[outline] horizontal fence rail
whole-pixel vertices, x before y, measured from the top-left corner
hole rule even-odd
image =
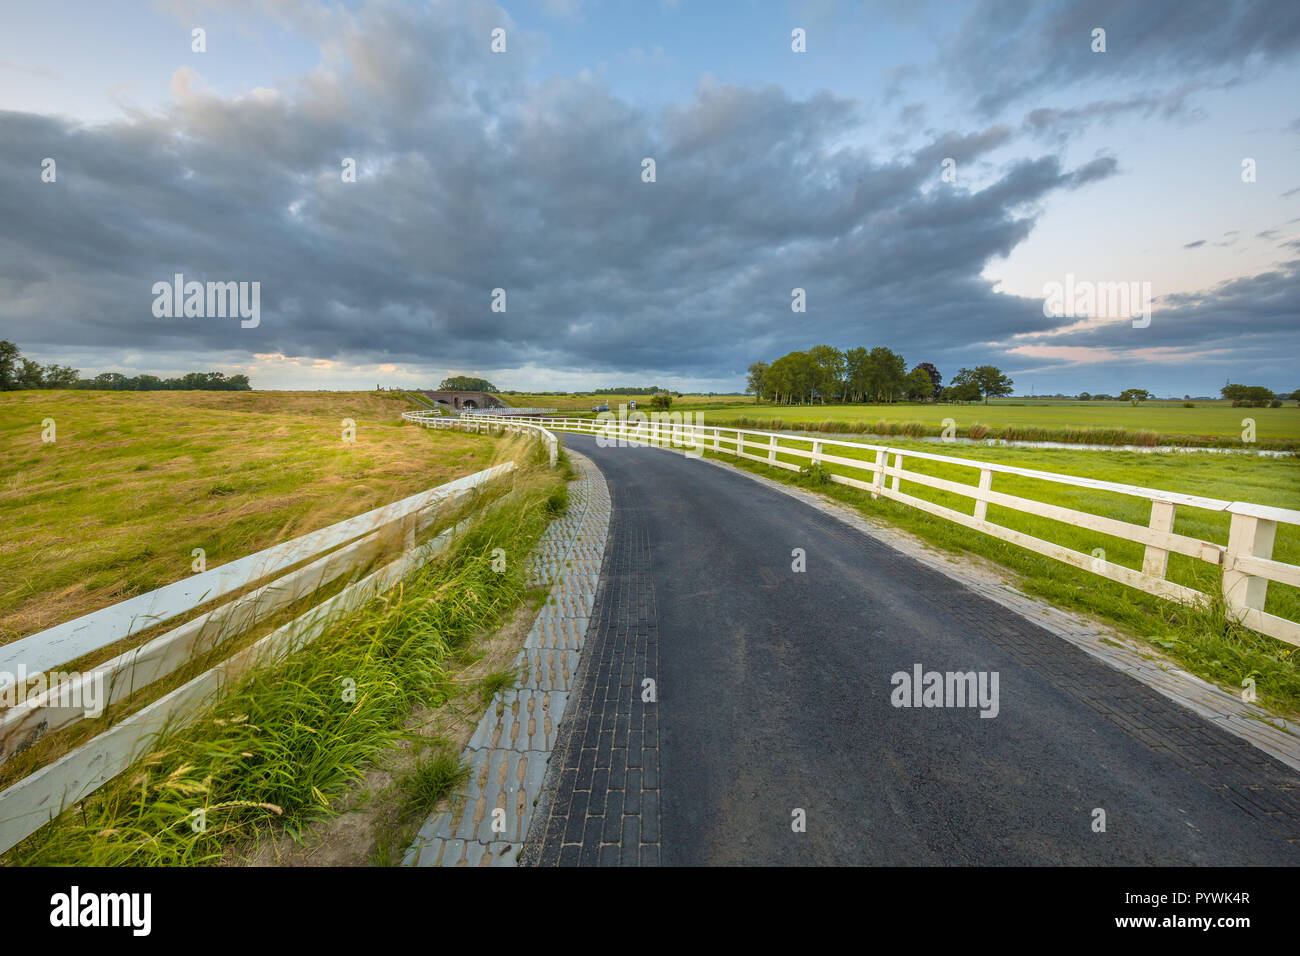
[[[463,408],[458,411],[460,415],[469,417],[480,416],[493,416],[500,417],[549,415],[554,413],[558,410],[554,408],[532,408],[528,407],[518,408],[512,407],[508,408],[493,408],[489,409],[469,408]]]
[[[1264,610],[1269,582],[1300,588],[1300,567],[1272,558],[1277,525],[1300,526],[1300,511],[1212,498],[886,446],[727,427],[697,425],[671,421],[553,417],[529,420],[531,425],[546,430],[586,433],[608,440],[661,447],[693,447],[795,471],[813,464],[825,464],[859,474],[826,473],[830,481],[868,491],[872,497],[891,499],[1158,597],[1189,605],[1204,604],[1208,595],[1167,578],[1169,554],[1182,555],[1220,568],[1224,603],[1231,617],[1248,628],[1294,645],[1300,645],[1300,623]],[[1051,542],[988,520],[990,504],[1136,543],[1143,548],[1142,568],[1138,570]],[[993,481],[1000,474],[1149,500],[1151,517],[1145,525],[994,490]],[[1178,508],[1200,509],[1231,516],[1226,545],[1173,532]],[[978,484],[956,482],[907,468],[908,461],[927,461],[977,470]],[[905,492],[900,486],[905,482],[961,496],[973,502],[971,515]],[[480,415],[475,425],[509,421]],[[849,452],[874,453],[874,460],[849,457]],[[783,460],[778,456],[798,458],[803,464]]]
[[[444,417],[430,411],[418,410],[403,413],[403,419],[425,427],[445,429],[454,428],[484,434],[507,432],[527,434],[540,440],[547,450],[551,467],[556,465],[558,457],[558,438],[538,419],[518,419],[511,416],[482,414],[462,417]]]
[[[99,714],[86,712],[86,690],[97,686],[96,710],[115,704],[237,637],[328,584],[363,571],[377,558],[396,552],[397,557],[112,726],[104,732],[0,792],[0,852],[4,852],[127,769],[148,751],[163,730],[182,725],[233,681],[256,667],[276,662],[315,640],[338,616],[355,610],[443,551],[472,522],[468,518],[416,547],[416,536],[440,519],[449,505],[516,470],[515,462],[505,462],[21,639],[0,647],[0,694],[10,693],[17,702],[0,710],[0,765],[47,735]],[[187,614],[222,598],[225,602],[82,673],[53,671],[132,635]],[[27,697],[27,682],[40,677],[44,691]]]

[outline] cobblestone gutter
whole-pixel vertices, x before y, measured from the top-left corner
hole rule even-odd
[[[464,789],[452,799],[450,811],[435,814],[426,821],[402,861],[405,866],[513,866],[530,825],[541,786],[578,667],[599,578],[610,522],[610,496],[603,476],[588,458],[569,450],[570,459],[580,476],[569,485],[570,504],[566,514],[547,528],[529,566],[529,584],[536,587],[551,582],[550,591],[515,662],[523,676],[513,689],[498,693],[489,706],[468,745],[465,758],[472,772]]]

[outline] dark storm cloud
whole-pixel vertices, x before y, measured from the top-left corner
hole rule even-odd
[[[1013,335],[1061,329],[1065,320],[1044,318],[1040,301],[995,294],[980,272],[1027,238],[1043,199],[1117,174],[1117,160],[1106,155],[1069,170],[1052,154],[1006,164],[978,191],[940,181],[942,160],[983,163],[1015,135],[1007,124],[939,133],[912,151],[882,160],[851,144],[863,121],[858,103],[826,93],[795,101],[777,87],[741,88],[706,81],[689,102],[649,115],[587,77],[529,82],[522,57],[490,55],[481,39],[502,17],[484,6],[382,7],[332,22],[313,6],[280,0],[275,12],[328,41],[322,66],[291,88],[224,99],[204,93],[200,79],[182,71],[174,80],[175,104],[163,112],[92,127],[30,114],[0,113],[0,333],[33,353],[67,348],[176,355],[279,353],[317,358],[487,369],[533,364],[558,370],[671,370],[679,375],[719,379],[740,374],[748,363],[816,342],[892,345],[913,360],[963,365],[1000,356]],[[247,330],[231,319],[157,319],[151,313],[152,285],[180,272],[189,279],[262,282],[262,325]],[[1231,298],[1187,306],[1196,326],[1223,309],[1249,311],[1249,301]],[[58,183],[38,181],[43,157],[58,160]],[[340,182],[342,158],[358,160],[358,182]],[[791,289],[806,289],[808,313],[791,313]],[[490,312],[492,289],[506,289],[508,312]],[[657,162],[657,183],[641,182],[645,157]]]
[[[201,79],[182,71],[173,82],[177,103],[162,113],[94,127],[29,114],[0,113],[0,251],[0,332],[31,350],[55,347],[301,355],[354,362],[395,360],[497,368],[532,362],[560,369],[674,369],[685,375],[732,376],[752,360],[817,341],[908,343],[909,350],[950,351],[1053,325],[1035,304],[993,294],[978,274],[990,257],[1007,255],[1033,226],[1021,207],[1114,173],[1110,158],[1067,171],[1051,156],[1015,163],[978,193],[940,183],[940,160],[971,161],[1008,142],[1009,127],[944,134],[914,152],[883,162],[842,144],[861,122],[857,103],[826,94],[794,101],[776,86],[752,90],[706,82],[688,103],[648,116],[588,78],[526,83],[510,60],[482,49],[481,9],[442,8],[437,16],[398,6],[347,25],[324,65],[293,90],[223,99],[203,92]],[[262,324],[253,330],[224,319],[154,318],[152,285],[180,272],[189,280],[262,282]],[[48,155],[58,162],[57,184],[39,183],[39,162]],[[358,159],[358,183],[340,182],[342,157]],[[808,314],[789,310],[794,287],[807,289]],[[507,313],[490,312],[491,290],[506,289]],[[645,156],[657,162],[657,183],[640,180]]]

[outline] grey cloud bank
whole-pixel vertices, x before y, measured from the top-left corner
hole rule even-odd
[[[621,99],[591,76],[531,80],[526,58],[493,56],[480,39],[505,16],[483,5],[371,4],[358,13],[324,12],[285,2],[277,7],[288,21],[324,40],[321,66],[286,88],[221,99],[187,68],[175,73],[171,106],[98,126],[32,113],[0,112],[0,335],[49,360],[65,354],[193,355],[192,365],[279,353],[347,364],[469,369],[545,368],[604,380],[660,372],[687,382],[742,384],[746,365],[816,342],[886,344],[945,369],[992,360],[1014,369],[1025,336],[1056,347],[1297,350],[1298,259],[1193,296],[1167,296],[1144,340],[1125,322],[1073,331],[1073,320],[1044,318],[1041,300],[999,294],[980,273],[1027,238],[1050,197],[1122,175],[1122,162],[1108,155],[1073,164],[1031,145],[1038,132],[1104,118],[1110,109],[1034,111],[1021,129],[997,122],[975,131],[940,131],[924,146],[884,156],[850,142],[865,106],[827,92],[796,100],[778,86],[740,87],[704,79],[691,100],[651,114]],[[153,314],[153,284],[178,273],[198,282],[260,282],[258,324]],[[1274,30],[1238,7],[1225,34],[1201,30],[1193,57],[1281,57],[1295,48],[1295,17],[1284,4]],[[1018,79],[1009,58],[974,77],[989,84],[982,110],[1066,82],[1065,66],[1041,65]],[[939,164],[948,156],[963,164],[987,159],[996,171],[979,188],[939,187]],[[1071,27],[1082,14],[1065,4],[1055,14],[1028,18],[1020,32],[1040,38]],[[1171,68],[1175,58],[1166,36],[1144,75]],[[987,32],[1021,6],[987,5]],[[57,159],[58,184],[39,183],[41,158]],[[807,289],[808,313],[790,314],[793,287]],[[489,311],[496,287],[509,294],[506,313]],[[656,160],[657,182],[640,179],[645,156]],[[340,164],[355,157],[357,182],[343,182]],[[1154,108],[1146,99],[1114,106],[1119,111]],[[1165,37],[1149,16],[1134,27]],[[1039,356],[1036,367],[1073,362]],[[1115,18],[1139,16],[1117,4]]]

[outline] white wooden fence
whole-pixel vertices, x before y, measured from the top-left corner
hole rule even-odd
[[[558,410],[553,408],[519,407],[521,408],[511,407],[507,408],[459,409],[459,414],[466,417],[487,416],[505,417],[522,416],[537,416],[553,414]]]
[[[0,792],[0,853],[8,849],[111,780],[151,749],[161,731],[181,725],[251,668],[277,661],[317,639],[339,615],[355,610],[443,551],[470,520],[463,521],[417,547],[416,535],[434,523],[449,504],[516,469],[514,462],[506,462],[48,629],[0,647],[0,692],[7,688],[19,702],[0,711],[0,765],[44,736],[90,718],[84,703],[93,687],[103,691],[95,707],[111,706],[227,642],[330,583],[361,570],[383,554],[397,552],[399,556],[114,725],[106,731]],[[107,661],[80,672],[58,673],[54,671],[137,633],[226,598],[225,602]],[[43,675],[50,687],[30,698],[20,675]],[[553,462],[555,437],[541,428],[539,438],[549,436]]]
[[[404,413],[403,419],[426,427],[446,429],[453,428],[484,434],[499,434],[503,432],[530,434],[539,439],[547,450],[551,467],[556,466],[558,455],[558,439],[539,419],[520,419],[509,416],[494,416],[483,414],[461,417],[444,417],[433,411],[418,410]]]
[[[1169,554],[1180,554],[1221,568],[1223,596],[1229,613],[1245,627],[1300,646],[1300,623],[1263,610],[1270,581],[1300,588],[1300,567],[1271,558],[1277,524],[1300,525],[1300,511],[1237,501],[1229,501],[885,446],[735,428],[615,419],[548,418],[531,421],[536,428],[592,434],[612,440],[671,447],[688,444],[794,471],[817,461],[850,474],[827,473],[831,481],[869,491],[872,497],[891,499],[1156,596],[1185,604],[1201,604],[1207,595],[1167,578]],[[989,504],[1071,525],[1140,544],[1144,549],[1142,568],[1137,570],[1018,531],[988,520]],[[1150,501],[1150,521],[1143,525],[994,490],[993,481],[1000,474],[1135,497]],[[1229,514],[1230,526],[1226,545],[1173,532],[1176,510],[1181,507]],[[967,467],[978,472],[978,484],[950,481],[905,467],[913,459]],[[971,515],[900,490],[903,481],[972,499]],[[474,424],[480,427],[499,419],[479,417]],[[848,456],[871,452],[875,460]]]

